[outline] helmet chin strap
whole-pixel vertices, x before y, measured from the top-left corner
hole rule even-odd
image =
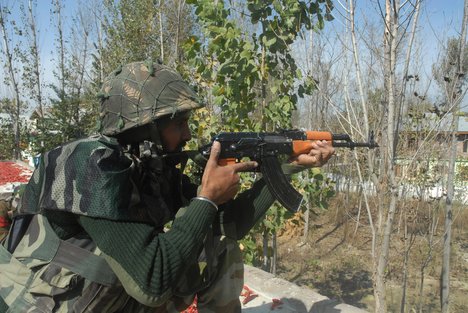
[[[156,121],[154,121],[148,125],[149,136],[148,136],[150,140],[153,144],[153,148],[158,156],[162,156],[164,153],[162,145],[162,141],[159,132]]]
[[[150,140],[145,140],[140,143],[139,147],[139,151],[140,159],[159,159],[162,167],[163,163],[170,166],[174,166],[180,163],[182,172],[187,162],[188,158],[185,152],[181,152],[169,153],[163,150],[162,141],[160,135],[156,122],[152,122],[154,123],[149,124],[147,130],[149,133],[146,137]]]

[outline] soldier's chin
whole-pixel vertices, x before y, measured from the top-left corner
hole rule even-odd
[[[174,155],[166,155],[166,157],[164,159],[165,163],[170,166],[175,166],[181,163],[182,159],[181,155],[180,154],[176,154]]]
[[[178,147],[171,151],[166,154],[165,158],[166,164],[175,166],[176,165],[182,162],[183,157],[181,153],[183,150],[184,145],[185,147],[185,143],[178,146]]]
[[[163,152],[168,155],[176,154],[180,154],[183,150],[183,149],[186,144],[185,142],[180,144],[173,149],[169,150],[166,146],[163,145]]]
[[[182,152],[185,145],[185,143],[182,145],[180,145],[176,147],[173,151],[169,152],[169,154],[180,154]]]

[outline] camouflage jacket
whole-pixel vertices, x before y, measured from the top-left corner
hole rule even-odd
[[[142,185],[149,182],[137,163],[125,154],[114,139],[103,136],[97,136],[76,141],[57,148],[45,154],[25,190],[18,210],[17,219],[21,220],[20,216],[33,216],[25,233],[13,251],[7,249],[8,238],[0,247],[0,296],[8,306],[10,312],[148,312],[155,310],[140,303],[126,292],[114,270],[110,267],[93,240],[83,232],[65,240],[58,237],[48,221],[43,215],[47,211],[68,212],[76,215],[118,221],[143,222],[159,228],[176,214],[172,210],[183,203],[166,205],[157,186],[145,191]],[[170,293],[152,300],[152,306],[159,305],[165,302]],[[147,205],[150,201],[155,212],[148,212]]]
[[[145,194],[143,191],[148,189],[147,177],[135,159],[124,153],[121,147],[114,138],[103,136],[93,136],[60,146],[46,153],[42,158],[41,163],[33,175],[24,192],[18,211],[18,215],[41,213],[45,210],[58,210],[86,216],[124,221],[148,221],[147,202],[159,204],[164,207],[161,197],[159,186],[155,186]],[[168,212],[161,212],[166,216],[160,216],[152,220],[163,224],[167,222],[174,213]]]

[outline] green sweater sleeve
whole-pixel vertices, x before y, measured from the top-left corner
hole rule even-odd
[[[121,222],[80,216],[81,225],[94,241],[103,253],[105,258],[123,285],[128,294],[141,303],[150,306],[160,305],[172,295],[172,289],[177,283],[187,265],[197,262],[204,238],[216,215],[216,209],[205,201],[193,200],[184,215],[175,219],[170,230],[165,233],[157,233],[153,227],[146,224],[131,222]]]
[[[251,189],[247,190],[240,194],[234,199],[225,204],[220,206],[219,219],[219,223],[220,227],[219,232],[227,236],[238,240],[242,239],[265,213],[273,203],[275,200],[274,198],[268,189],[263,179],[261,179],[253,185]]]

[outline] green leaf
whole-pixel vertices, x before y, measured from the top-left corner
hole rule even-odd
[[[251,59],[252,55],[251,56],[251,51],[249,50],[242,50],[241,54],[240,52],[240,57],[246,59]]]
[[[269,47],[275,44],[277,40],[277,39],[278,38],[274,37],[270,39],[265,42],[265,46],[268,47]]]
[[[304,96],[305,90],[303,86],[304,85],[299,85],[298,89],[298,93],[299,97],[303,98]]]
[[[218,74],[223,75],[231,74],[235,71],[230,63],[225,63],[223,64],[222,64],[218,72]]]
[[[322,14],[318,13],[317,16],[318,21],[316,25],[316,27],[320,30],[322,30],[324,27],[324,20]]]
[[[296,72],[296,77],[297,79],[301,79],[302,77],[302,71],[299,69],[297,69]]]
[[[278,89],[279,88],[275,85],[272,85],[270,88],[270,90],[272,94],[276,94],[276,93]]]
[[[253,12],[251,15],[251,20],[252,24],[255,24],[253,25],[257,24],[261,17],[261,14],[258,12]]]
[[[309,13],[313,15],[318,13],[319,11],[319,6],[316,2],[312,2],[309,7]]]
[[[321,173],[317,173],[319,174],[315,174],[313,178],[317,181],[323,181],[324,177]]]

